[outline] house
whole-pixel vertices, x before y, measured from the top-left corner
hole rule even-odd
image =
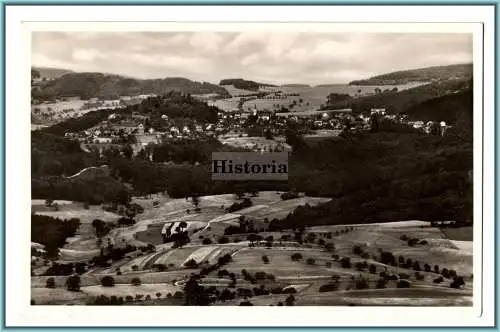
[[[371,115],[377,114],[381,115],[385,115],[386,113],[386,112],[385,108],[372,108],[371,111]]]
[[[175,127],[171,127],[170,129],[170,133],[172,136],[176,136],[179,135],[180,132],[178,128],[174,126]]]
[[[139,124],[137,128],[137,134],[140,135],[144,135],[144,126],[143,124]]]

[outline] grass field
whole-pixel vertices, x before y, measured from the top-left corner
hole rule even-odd
[[[190,199],[170,199],[161,195],[133,199],[145,207],[145,212],[137,217],[136,225],[112,230],[109,236],[116,243],[156,243],[156,251],[116,261],[106,268],[93,267],[81,276],[82,292],[74,293],[65,290],[66,276],[54,276],[57,289],[45,289],[47,276],[32,276],[32,298],[38,304],[82,304],[90,298],[100,295],[134,296],[138,294],[155,298],[158,291],[162,294],[161,298],[139,303],[143,305],[161,305],[167,293],[182,289],[185,281],[200,269],[188,269],[183,265],[192,258],[203,267],[216,263],[219,257],[229,253],[233,259],[222,268],[236,275],[237,282],[236,288],[275,287],[292,287],[296,289],[296,305],[411,305],[446,306],[451,305],[470,306],[472,296],[472,242],[452,239],[472,233],[472,229],[442,229],[430,227],[430,223],[415,220],[399,222],[347,225],[330,225],[306,228],[304,235],[305,240],[313,232],[316,239],[302,244],[290,240],[282,241],[281,235],[295,236],[292,231],[258,233],[264,238],[273,235],[274,241],[268,249],[263,241],[250,248],[246,233],[228,236],[230,243],[217,244],[227,226],[236,223],[242,214],[247,219],[282,218],[299,206],[306,204],[314,205],[326,202],[327,198],[302,197],[284,201],[280,199],[280,192],[266,191],[251,199],[254,206],[227,214],[223,208],[235,202],[234,195],[215,195],[200,198],[201,213],[194,213]],[[114,222],[118,217],[93,206],[87,210],[71,202],[62,202],[60,211],[43,211],[44,202],[36,201],[41,213],[64,217],[83,217],[84,221],[77,234],[61,251],[61,261],[69,262],[87,260],[99,254],[90,221],[97,217]],[[379,261],[381,251],[389,251],[397,258],[401,256],[418,262],[422,268],[426,262],[432,267],[452,269],[465,279],[466,285],[460,289],[450,289],[451,278],[437,284],[432,281],[438,277],[437,273],[420,271],[421,280],[416,277],[413,267],[385,265]],[[161,233],[164,223],[187,221],[191,242],[182,248],[172,249],[172,243],[162,244]],[[219,277],[217,269],[199,281],[205,287],[215,286],[220,292],[230,285],[229,277]],[[385,289],[375,289],[382,270],[401,279],[407,278],[411,284],[411,289],[397,289],[397,280],[388,281]],[[249,300],[255,305],[275,305],[287,297],[283,293],[274,295],[254,296]],[[264,272],[275,277],[258,280],[253,284],[242,275],[242,269],[252,274]],[[334,275],[339,290],[325,293],[318,292],[321,286],[332,282]],[[108,288],[100,286],[100,279],[106,275],[114,276],[116,286]],[[365,278],[369,289],[355,290],[358,278]],[[343,257],[350,257],[351,268],[343,268],[338,260]],[[411,246],[402,236],[417,238],[424,243]],[[153,270],[154,264],[164,264],[168,270],[162,272]],[[355,246],[361,246],[366,256],[362,257],[352,251]],[[355,264],[363,262],[374,266],[375,272]],[[327,250],[318,240],[334,244],[336,248]],[[131,280],[139,276],[142,286],[130,286]],[[237,305],[244,299],[240,299],[214,305]],[[303,257],[296,261],[290,259],[293,253],[300,253]],[[206,237],[213,241],[209,246],[201,243]],[[152,207],[155,200],[159,201],[158,207]],[[262,257],[267,255],[268,263]],[[121,275],[116,275],[119,268]]]

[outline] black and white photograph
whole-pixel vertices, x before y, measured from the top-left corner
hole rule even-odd
[[[128,23],[37,23],[24,30],[27,49],[25,72],[29,74],[30,117],[29,156],[30,185],[23,183],[25,218],[23,229],[29,231],[31,258],[15,262],[26,272],[30,263],[29,307],[33,310],[109,306],[118,314],[123,307],[198,307],[269,307],[298,307],[337,307],[354,315],[352,307],[425,309],[451,307],[455,310],[483,310],[483,243],[484,211],[481,192],[484,167],[482,163],[483,103],[483,30],[477,22],[443,23],[182,22]],[[191,314],[210,315],[201,308],[192,308]]]

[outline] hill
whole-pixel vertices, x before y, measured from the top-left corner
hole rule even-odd
[[[472,79],[472,63],[468,64],[460,64],[444,66],[436,66],[402,71],[398,71],[386,74],[375,76],[368,79],[352,81],[348,84],[353,85],[393,85],[406,84],[412,82],[430,82],[457,79]]]
[[[32,67],[32,70],[36,70],[40,74],[40,78],[43,79],[52,79],[57,78],[69,73],[73,73],[73,71],[65,69],[56,68],[40,67]]]
[[[284,84],[280,86],[283,87],[290,87],[294,88],[292,87],[299,88],[310,88],[311,86],[307,84],[302,84],[296,83],[298,84]]]
[[[108,98],[118,98],[119,96],[145,94],[165,94],[171,91],[176,91],[189,94],[204,94],[215,93],[222,96],[228,96],[227,91],[222,87],[205,82],[200,83],[184,78],[177,77],[160,79],[151,79],[143,80],[99,73],[68,73],[56,79],[42,83],[39,89],[33,92],[33,97],[40,99],[55,97],[66,97],[77,96],[83,99],[87,99],[95,97]]]
[[[221,86],[228,85],[232,85],[236,88],[238,89],[245,90],[258,91],[260,86],[275,86],[275,85],[260,83],[254,81],[241,79],[242,78],[232,78],[230,79],[222,79],[219,84]]]
[[[407,109],[405,113],[408,114],[409,118],[413,120],[442,121],[446,121],[448,123],[457,123],[460,119],[464,119],[472,125],[473,97],[471,89],[466,91],[461,91],[454,93],[431,99]]]
[[[393,91],[393,90],[359,98],[352,98],[346,101],[334,101],[327,104],[325,108],[330,109],[343,108],[347,107],[352,108],[354,113],[369,113],[372,108],[384,108],[388,111],[395,114],[411,112],[415,116],[417,111],[423,109],[417,105],[436,98],[440,98],[447,95],[460,94],[467,90],[469,94],[472,94],[472,81],[460,80],[450,80],[448,81],[437,82],[420,86],[410,89],[402,91]],[[455,116],[450,116],[454,111],[446,111],[447,116],[439,120],[444,120],[453,123]],[[434,118],[440,117],[444,114],[436,113],[430,120]],[[466,102],[466,98],[461,99],[457,99]],[[429,112],[425,112],[424,116],[429,115]],[[444,109],[444,103],[440,106]],[[418,120],[425,120],[425,118],[421,118]],[[455,97],[450,99],[456,99]]]

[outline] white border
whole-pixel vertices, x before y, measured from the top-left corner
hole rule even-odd
[[[13,326],[325,326],[493,326],[494,320],[494,114],[493,104],[494,60],[494,6],[488,6],[348,6],[264,6],[187,6],[161,7],[111,6],[6,6],[6,248],[6,326]],[[485,86],[481,81],[482,44],[480,26],[476,25],[451,24],[425,25],[431,31],[474,29],[474,129],[475,133],[474,150],[475,209],[474,250],[474,308],[400,307],[148,307],[125,307],[29,306],[30,294],[29,263],[29,246],[30,181],[29,94],[30,33],[23,21],[65,22],[86,21],[122,21],[247,22],[251,21],[270,22],[465,22],[485,22],[484,38]],[[370,25],[370,29],[407,31],[419,30],[422,24],[398,24]],[[90,30],[93,26],[88,24],[44,23],[54,30]],[[161,27],[156,23],[124,23],[114,28],[133,30],[156,30]],[[482,115],[481,108],[482,90],[485,98],[484,113],[484,175],[480,172],[482,161]],[[366,25],[353,24],[337,25],[336,29],[367,29]],[[248,24],[231,25],[224,23],[218,28],[239,29],[250,28]],[[484,223],[481,228],[481,201],[484,197]],[[482,175],[486,179],[482,198],[480,185]],[[481,241],[484,247],[483,268],[481,272]],[[479,294],[483,275],[483,294]],[[483,242],[478,239],[482,231],[484,235]],[[43,28],[40,23],[30,27]],[[312,29],[322,29],[316,23]],[[479,305],[482,295],[483,309]],[[99,30],[109,29],[102,25]]]

